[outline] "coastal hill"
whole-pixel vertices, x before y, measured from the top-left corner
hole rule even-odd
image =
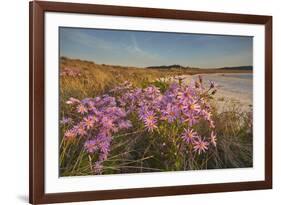
[[[152,69],[194,69],[192,70],[197,69],[203,69],[201,68],[196,68],[187,66],[177,65],[179,64],[175,64],[171,65],[167,65],[155,66],[150,66],[145,68]],[[245,70],[249,71],[253,70],[253,66],[235,66],[233,67],[229,67],[213,68],[208,68],[210,69],[214,69],[231,70],[238,70],[245,71]]]
[[[253,66],[238,66],[236,67],[225,67],[219,69],[230,70],[253,70]]]
[[[154,69],[190,69],[191,67],[186,66],[186,67],[181,65],[175,64],[171,65],[167,65],[155,66],[150,66],[145,68]]]

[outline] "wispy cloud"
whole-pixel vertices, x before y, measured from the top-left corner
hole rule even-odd
[[[140,47],[137,38],[136,39],[135,35],[131,34],[130,36],[130,40],[131,40],[126,47],[126,53],[134,59],[145,64],[145,62],[150,62],[153,61],[158,62],[160,63],[162,59],[160,55],[159,54],[152,51],[146,50]],[[148,63],[147,65],[151,65],[152,64]]]

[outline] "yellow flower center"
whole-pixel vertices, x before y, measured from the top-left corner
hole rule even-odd
[[[194,110],[195,109],[195,105],[193,104],[191,104],[190,107],[191,110]]]

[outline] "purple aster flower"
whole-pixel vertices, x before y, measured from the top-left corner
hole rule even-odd
[[[98,145],[97,140],[89,140],[85,142],[84,147],[85,148],[87,152],[92,153],[96,152],[98,149]]]
[[[150,111],[149,113],[148,111],[145,115],[143,119],[145,126],[149,132],[153,132],[154,129],[157,128],[157,120],[154,113]]]
[[[191,129],[187,128],[189,129],[184,129],[184,131],[181,137],[183,140],[185,142],[189,144],[194,142],[194,141],[198,136],[197,132],[194,132],[193,129]]]
[[[83,120],[84,122],[83,123],[86,128],[89,129],[93,127],[94,127],[94,125],[96,121],[95,119],[97,119],[93,116],[86,116],[88,117],[84,117]]]
[[[209,143],[203,139],[202,141],[201,137],[198,137],[196,141],[195,140],[193,144],[194,146],[193,148],[196,153],[197,151],[199,155],[204,152],[206,152],[207,149],[208,151],[208,147]]]
[[[199,104],[195,102],[192,103],[188,106],[188,110],[192,112],[197,112],[197,113],[201,111],[201,108]]]
[[[86,107],[82,104],[79,104],[77,107],[77,112],[83,114],[88,112]]]
[[[64,135],[64,137],[68,140],[73,140],[77,135],[77,134],[74,129],[70,129],[72,130],[67,130]]]
[[[81,136],[85,136],[87,133],[83,124],[84,123],[79,123],[81,124],[77,125],[77,133]]]
[[[96,162],[95,163],[93,167],[93,169],[96,174],[101,174],[103,169],[103,167],[102,162],[98,161]]]

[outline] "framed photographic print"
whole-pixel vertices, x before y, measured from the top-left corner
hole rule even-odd
[[[49,203],[187,194],[264,189],[270,189],[272,185],[272,16],[264,16],[161,9],[34,1],[30,5],[30,204]]]

